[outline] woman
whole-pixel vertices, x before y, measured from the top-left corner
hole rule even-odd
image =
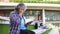
[[[25,13],[26,7],[23,3],[19,4],[18,4],[15,9],[15,10],[10,13],[10,33],[8,34],[36,34],[34,32],[26,29],[26,26],[30,24],[32,21],[26,24],[25,25],[25,20],[23,15],[24,11]]]
[[[41,27],[39,26],[43,26],[40,21],[40,16],[41,18],[40,14],[36,14],[35,17],[34,21],[33,22],[34,26],[35,24],[35,29],[37,29]]]

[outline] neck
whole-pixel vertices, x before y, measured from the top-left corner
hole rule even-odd
[[[22,16],[22,13],[19,13],[20,16]]]

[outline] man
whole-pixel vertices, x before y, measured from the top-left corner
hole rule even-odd
[[[23,15],[24,11],[25,13],[26,7],[23,3],[19,4],[18,4],[15,9],[15,10],[10,13],[10,33],[8,34],[36,34],[32,31],[28,30],[26,30],[26,26],[32,22],[32,21],[26,24],[25,25],[25,20]]]

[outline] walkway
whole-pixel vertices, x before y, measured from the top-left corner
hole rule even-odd
[[[58,29],[54,29],[56,28],[52,29],[49,33],[50,34],[59,34]]]
[[[46,31],[48,29],[37,29],[35,30],[31,30],[33,31],[37,34],[40,34]]]

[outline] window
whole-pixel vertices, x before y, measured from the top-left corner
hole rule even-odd
[[[26,10],[26,13],[25,11],[24,15],[27,19],[31,18],[29,19],[33,19],[35,14],[37,13],[41,14],[41,20],[42,18],[42,10]]]
[[[46,14],[45,18],[46,16],[46,21],[60,21],[60,11],[56,10],[44,10],[46,11],[45,15]]]

